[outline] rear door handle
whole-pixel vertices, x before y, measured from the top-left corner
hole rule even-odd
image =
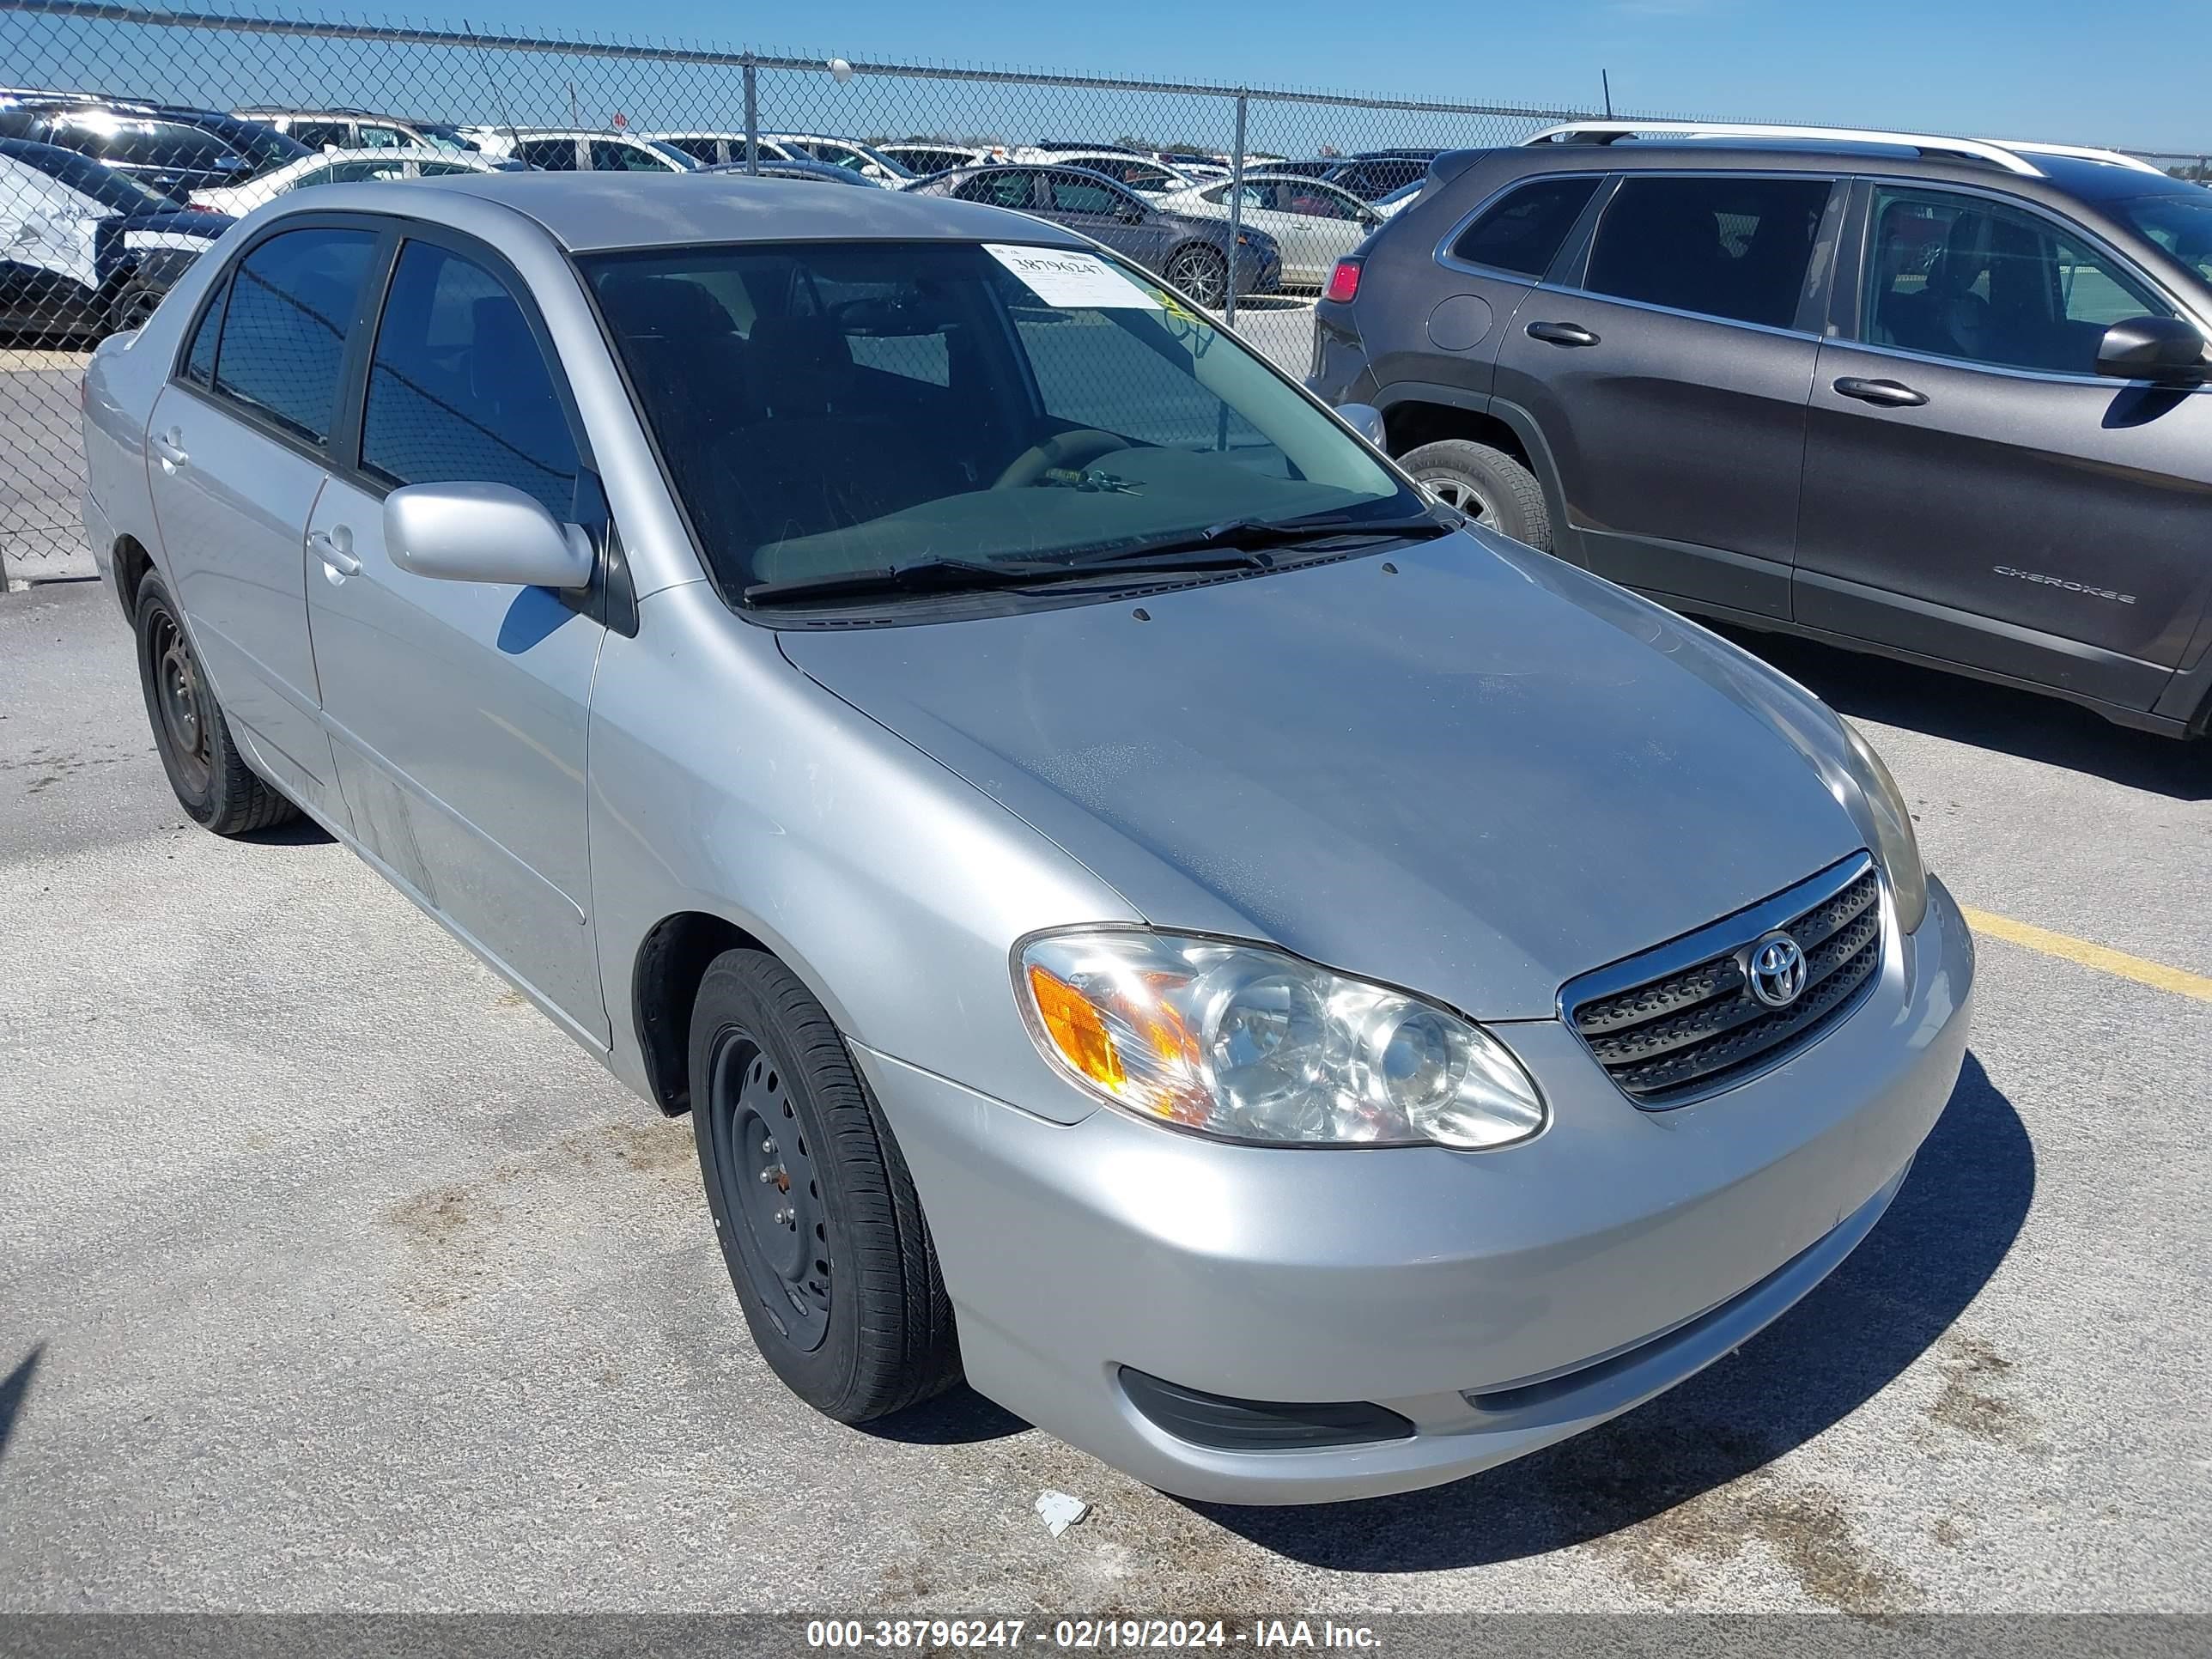
[[[1925,404],[1929,401],[1926,394],[1893,380],[1844,377],[1833,381],[1833,390],[1841,396],[1886,407],[1913,407]]]
[[[173,468],[182,467],[189,462],[188,453],[181,447],[181,429],[173,428],[167,434],[154,434],[150,439],[150,447],[161,462]]]
[[[345,526],[339,526],[331,532],[318,531],[310,533],[308,541],[324,563],[339,576],[349,576],[357,574],[362,568],[361,560],[350,552],[351,533]]]
[[[1578,324],[1537,321],[1528,324],[1525,331],[1530,337],[1565,347],[1583,347],[1599,344],[1601,337]]]

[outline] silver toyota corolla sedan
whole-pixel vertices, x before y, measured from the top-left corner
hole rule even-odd
[[[1620,1413],[1729,1352],[1809,1291],[1875,1225],[1951,1091],[1966,1039],[1972,947],[1879,759],[1820,702],[1733,646],[1577,569],[1465,525],[1188,300],[1077,234],[985,206],[725,177],[498,174],[286,197],[229,231],[138,332],[107,342],[87,377],[89,534],[134,631],[156,744],[186,811],[225,835],[305,813],[362,856],[662,1112],[691,1115],[713,1224],[758,1348],[799,1395],[847,1422],[905,1407],[957,1380],[1158,1486],[1199,1498],[1270,1504],[1375,1495],[1464,1475]]]

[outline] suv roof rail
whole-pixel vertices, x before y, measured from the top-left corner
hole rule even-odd
[[[2044,173],[2021,152],[2033,147],[2049,154],[2081,154],[2055,146],[2014,146],[1990,141],[1874,130],[1787,125],[1621,119],[1595,119],[1570,122],[1546,129],[1522,141],[1527,147],[1549,143],[1607,144],[1638,134],[1694,138],[1753,138],[1808,139],[1911,148],[1926,154],[1958,156],[1990,162],[2006,172],[2027,177],[2042,177]],[[2099,159],[2117,153],[2098,152]]]
[[[2004,149],[2026,155],[2042,155],[2090,161],[2166,177],[2159,167],[2137,156],[2113,149],[2030,141],[1989,140]]]

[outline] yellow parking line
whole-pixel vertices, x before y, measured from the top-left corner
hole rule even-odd
[[[2168,992],[2212,1003],[2212,978],[2162,964],[2023,922],[1961,905],[1962,915],[1974,931]]]

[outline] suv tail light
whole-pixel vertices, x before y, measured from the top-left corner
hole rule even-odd
[[[1360,283],[1362,262],[1358,257],[1347,257],[1340,259],[1334,267],[1327,287],[1325,296],[1329,301],[1346,303],[1355,300]]]

